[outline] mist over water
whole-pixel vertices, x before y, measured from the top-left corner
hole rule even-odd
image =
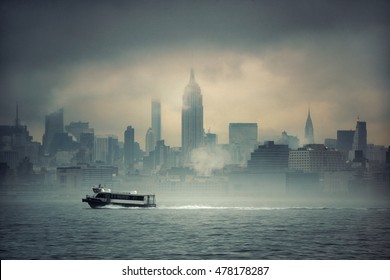
[[[311,199],[300,197],[288,198],[284,196],[266,196],[227,192],[218,194],[210,192],[189,192],[179,194],[171,191],[157,192],[157,207],[148,209],[111,206],[101,209],[92,209],[80,200],[91,190],[76,190],[52,188],[44,189],[18,187],[14,188],[2,188],[0,194],[1,204],[0,259],[388,259],[390,255],[390,211],[388,199],[336,198]]]

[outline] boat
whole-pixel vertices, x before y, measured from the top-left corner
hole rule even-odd
[[[84,198],[82,198],[82,202],[88,203],[91,208],[99,208],[104,207],[108,205],[116,205],[126,207],[144,207],[142,208],[151,207],[156,207],[156,202],[154,194],[139,194],[135,191],[131,192],[114,192],[109,188],[99,185],[92,188],[94,195],[88,195]]]

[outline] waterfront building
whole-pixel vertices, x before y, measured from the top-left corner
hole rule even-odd
[[[289,152],[288,163],[289,169],[293,171],[312,172],[338,171],[346,169],[346,165],[344,157],[340,151],[328,149],[325,145],[321,144],[311,144],[297,150],[293,150]]]
[[[56,177],[57,185],[61,187],[72,187],[76,188],[85,187],[91,187],[98,184],[107,185],[111,186],[113,183],[113,176],[118,172],[117,168],[111,165],[84,165],[82,166],[72,166],[58,167],[56,170]]]
[[[65,167],[57,167],[56,172],[56,178],[57,186],[62,187],[70,187],[77,188],[81,186],[82,178],[82,173],[81,166],[69,166]]]

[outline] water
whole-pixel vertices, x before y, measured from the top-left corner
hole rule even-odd
[[[390,207],[370,207],[308,206],[303,203],[272,205],[230,205],[226,203],[211,203],[197,204],[164,201],[159,200],[157,209],[149,209],[110,207],[106,209],[92,209],[86,204],[81,202],[81,195],[43,191],[34,192],[30,190],[0,191],[1,204],[0,255],[1,259],[135,259],[308,259],[390,259]]]

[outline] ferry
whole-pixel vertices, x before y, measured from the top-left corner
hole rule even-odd
[[[126,207],[156,207],[155,194],[137,194],[137,191],[131,192],[112,192],[110,188],[104,187],[100,185],[92,188],[94,195],[88,195],[84,198],[82,198],[82,202],[87,202],[91,208],[100,208],[109,205],[116,205]]]

